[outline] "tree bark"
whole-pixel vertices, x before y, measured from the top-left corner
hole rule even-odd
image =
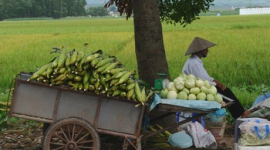
[[[137,57],[138,72],[140,79],[141,79],[147,82],[151,85],[154,86],[155,79],[159,77],[156,73],[163,73],[167,74],[169,79],[168,64],[166,58],[165,50],[163,40],[162,27],[160,19],[158,5],[157,0],[133,0],[134,22],[135,39],[136,59]]]
[[[157,0],[133,0],[134,22],[135,44],[137,62],[139,75],[139,79],[144,80],[152,86],[154,86],[155,79],[159,77],[156,73],[163,73],[167,74],[167,78],[169,78],[168,64],[166,58],[165,50],[163,40],[162,27],[160,19],[158,5]],[[155,122],[164,127],[166,127],[175,123],[175,115],[171,115],[156,122]],[[167,112],[160,112],[155,109],[148,113],[150,119],[152,119]],[[171,132],[176,130],[172,129]]]

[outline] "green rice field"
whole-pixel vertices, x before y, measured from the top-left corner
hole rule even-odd
[[[270,55],[269,51],[270,43],[270,15],[248,15],[246,16],[232,15],[230,16],[204,16],[184,28],[178,24],[174,25],[163,23],[163,35],[167,60],[169,65],[169,69],[171,80],[177,77],[181,72],[183,66],[187,58],[184,54],[192,40],[197,36],[218,44],[210,49],[207,58],[203,59],[204,65],[210,75],[232,89],[245,106],[251,105],[259,94],[262,86],[269,87],[270,83],[270,73],[269,69],[270,65]],[[72,19],[49,20],[40,20],[0,21],[0,70],[1,74],[0,87],[0,93],[5,94],[11,82],[19,72],[24,71],[29,72],[48,63],[57,54],[50,54],[52,47],[60,47],[65,46],[68,50],[77,49],[82,49],[84,43],[89,43],[89,47],[88,52],[93,52],[101,49],[105,53],[116,56],[128,69],[137,69],[137,66],[135,53],[133,19],[126,20],[125,18],[70,18]],[[250,86],[251,92],[246,91]]]

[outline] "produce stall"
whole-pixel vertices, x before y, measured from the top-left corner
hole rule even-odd
[[[123,148],[125,150],[130,143],[136,150],[141,150],[141,144],[145,139],[205,115],[226,106],[218,103],[218,107],[212,108],[207,110],[184,106],[172,103],[163,98],[163,102],[157,101],[156,94],[141,81],[134,77],[134,70],[129,71],[114,57],[102,54],[101,50],[90,54],[73,51],[67,52],[63,50],[61,54],[50,62],[39,69],[35,72],[22,72],[18,74],[12,83],[11,88],[8,99],[12,101],[9,116],[22,118],[51,124],[44,134],[44,139],[42,144],[44,149],[66,149],[70,150],[81,149],[89,149],[98,150],[101,148],[99,134],[100,133],[124,137]],[[170,126],[148,134],[142,134],[143,116],[152,109],[156,109],[167,113],[156,118],[151,118],[151,122],[179,112],[194,112],[199,114],[195,116]],[[154,101],[147,101],[153,96]],[[136,144],[133,143],[134,139]]]

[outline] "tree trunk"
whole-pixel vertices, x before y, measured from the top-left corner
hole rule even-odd
[[[157,0],[133,0],[134,21],[135,39],[135,45],[137,61],[139,77],[143,80],[147,82],[151,85],[154,86],[155,79],[159,77],[156,73],[165,73],[169,76],[168,67],[163,40],[162,29],[159,13],[158,5]]]
[[[169,77],[168,64],[166,58],[165,50],[163,40],[161,21],[160,21],[158,5],[157,0],[133,0],[134,21],[135,43],[136,55],[139,75],[139,79],[143,80],[147,82],[152,86],[154,86],[155,79],[159,77],[156,73],[163,73],[167,74],[168,79]],[[156,122],[161,126],[166,127],[175,123],[175,115],[170,116],[162,119]],[[149,113],[150,119],[152,119],[160,115],[164,114],[164,112],[160,112],[155,109]],[[173,129],[169,131],[176,131]]]

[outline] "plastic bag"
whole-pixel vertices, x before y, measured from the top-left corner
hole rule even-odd
[[[196,121],[196,122],[188,124],[184,130],[192,137],[193,141],[194,144],[196,148],[206,148],[215,149],[217,148],[217,144],[215,139],[211,132],[206,129],[204,129],[202,125]]]
[[[254,104],[249,110],[253,110],[253,113],[252,113],[247,117],[252,118],[256,117],[263,118],[270,118],[270,98],[266,98],[268,99],[265,99],[259,102],[259,101],[255,103]]]
[[[243,146],[247,146],[270,145],[270,138],[269,134],[270,126],[270,122],[263,119],[254,119],[252,120],[243,122],[243,123],[239,125],[239,128],[241,132],[240,141],[240,142]]]

